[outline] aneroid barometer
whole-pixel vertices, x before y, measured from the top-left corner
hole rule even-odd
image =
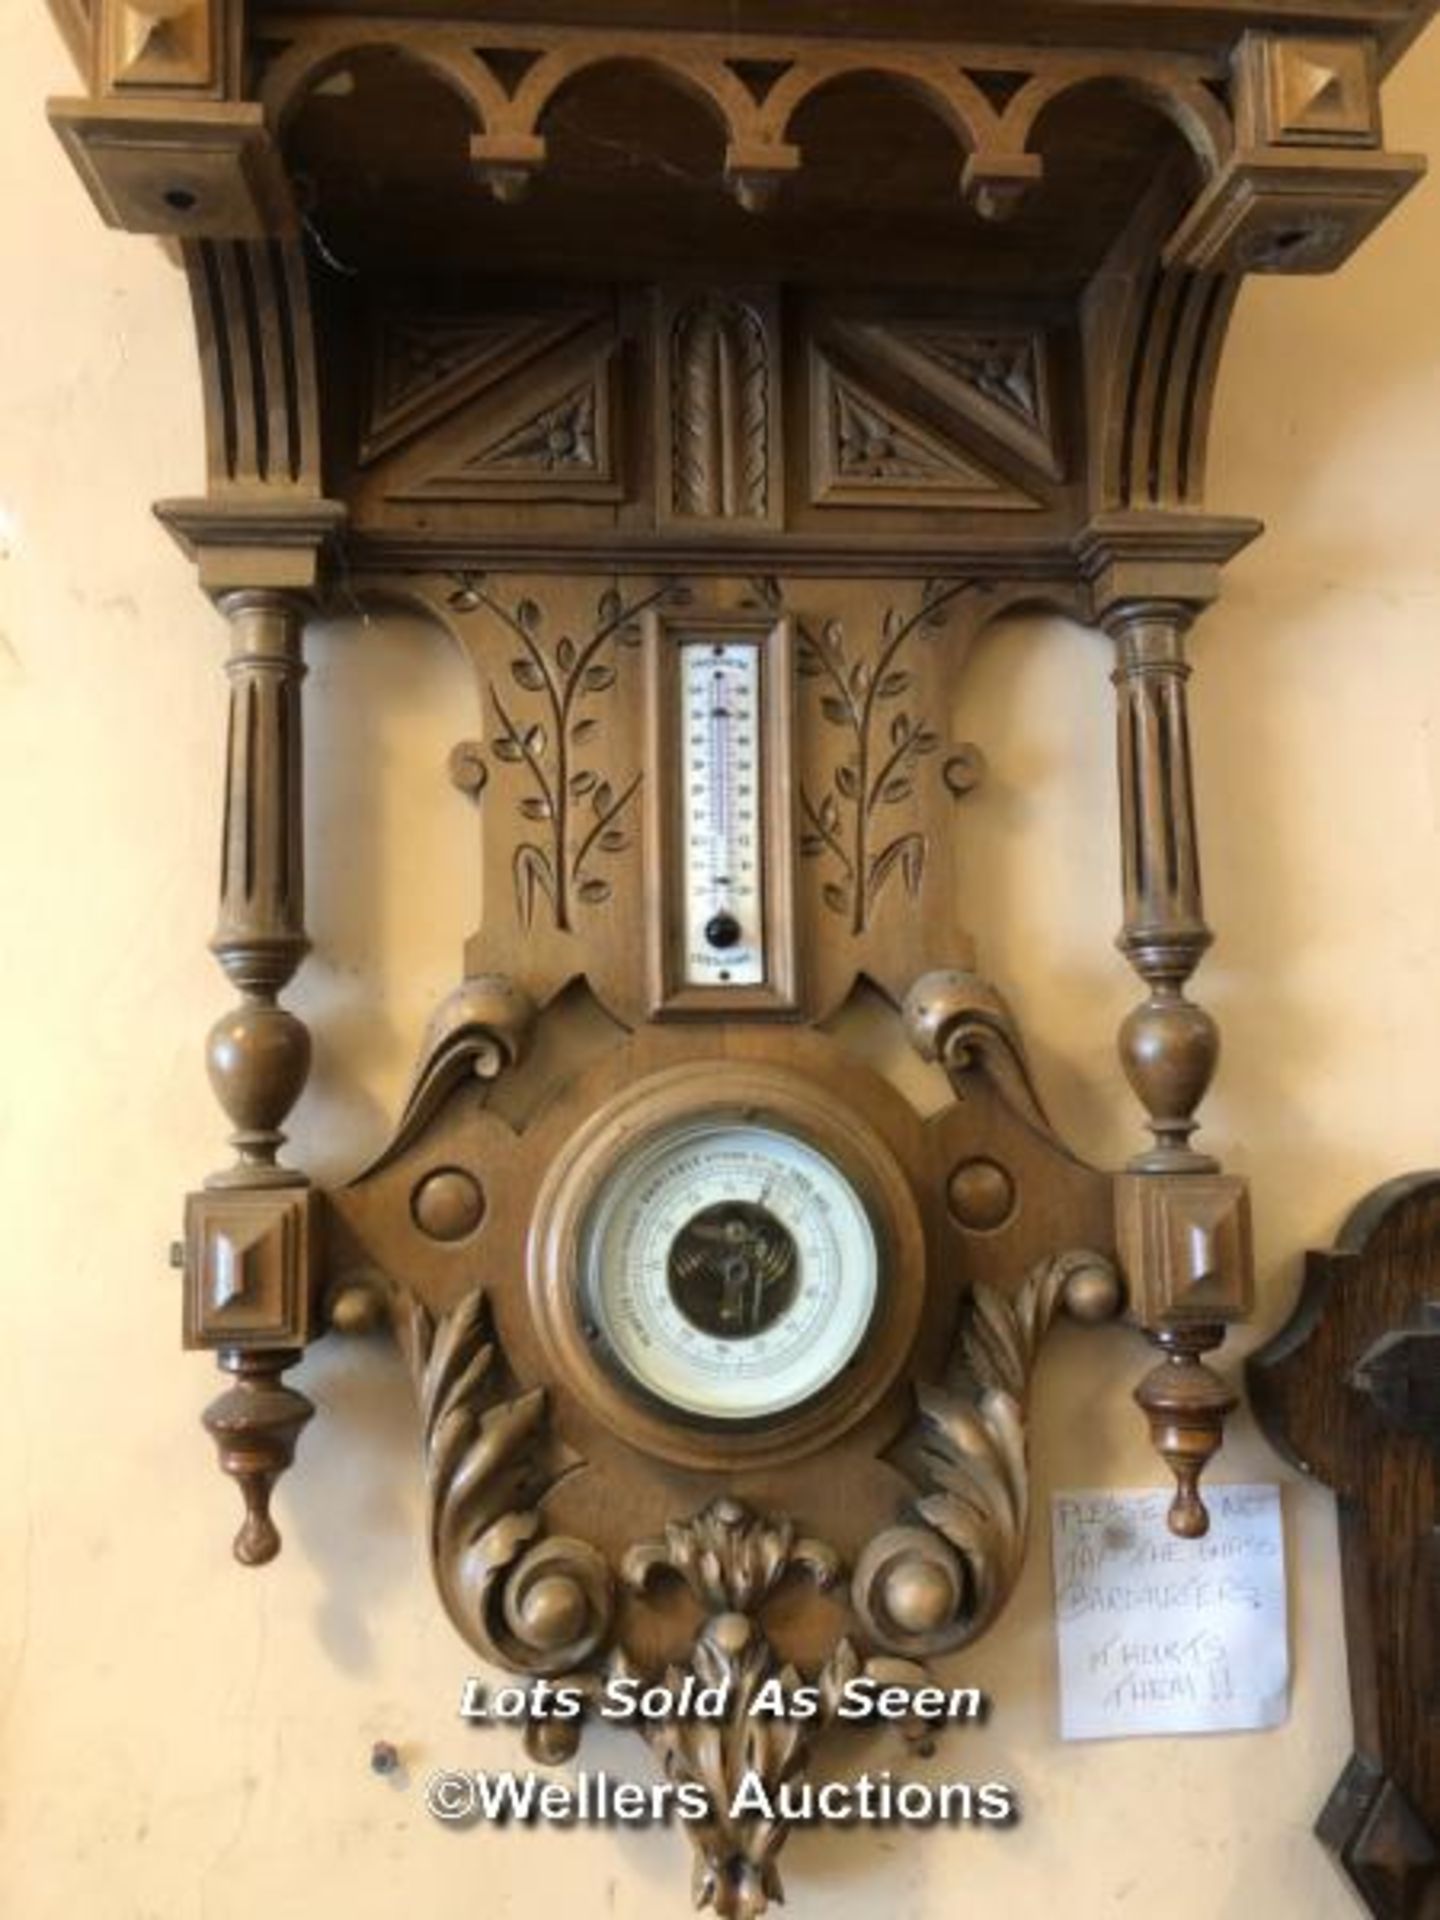
[[[698,1898],[746,1920],[777,1895],[780,1822],[729,1809],[740,1772],[774,1785],[808,1765],[848,1676],[908,1687],[996,1622],[1021,1573],[1029,1515],[1025,1409],[1040,1344],[1057,1315],[1130,1317],[1160,1349],[1137,1394],[1177,1483],[1172,1526],[1191,1538],[1208,1524],[1198,1485],[1234,1396],[1206,1359],[1250,1299],[1247,1197],[1194,1138],[1219,1039],[1187,985],[1206,948],[1187,719],[1186,634],[1255,525],[1206,511],[1204,485],[1213,377],[1243,277],[1337,267],[1419,175],[1382,145],[1378,86],[1431,0],[847,5],[782,0],[429,6],[52,0],[87,78],[51,115],[107,221],[176,242],[195,304],[210,451],[206,493],[160,506],[228,626],[230,699],[218,957],[237,993],[208,1047],[235,1152],[187,1203],[184,1330],[229,1376],[206,1419],[247,1506],[236,1553],[256,1565],[279,1550],[269,1498],[312,1408],[285,1376],[322,1330],[392,1329],[413,1369],[423,1429],[430,1563],[451,1622],[477,1657],[532,1678],[691,1675],[727,1689],[725,1729],[660,1715],[643,1725],[660,1767],[705,1792],[714,1817],[692,1828]],[[307,617],[322,608],[373,648],[402,620],[461,653],[472,694],[449,760],[482,904],[391,1136],[355,1178],[322,1190],[282,1157],[283,1124],[306,1084],[309,1035],[280,998],[305,953],[300,684]],[[1096,628],[1095,695],[1118,703],[1121,949],[1143,984],[1119,1051],[1151,1136],[1119,1174],[1089,1167],[1055,1134],[1005,999],[981,976],[966,920],[977,878],[1029,852],[1018,767],[1002,767],[991,804],[967,720],[967,655],[981,630],[1037,606]],[[752,1722],[748,1705],[766,1683],[813,1692],[815,1713]],[[563,1759],[578,1728],[534,1723],[532,1751]]]
[[[802,1137],[741,1113],[710,1115],[676,1123],[642,1145],[614,1168],[594,1205],[581,1245],[581,1282],[594,1336],[621,1374],[663,1406],[711,1422],[752,1421],[793,1409],[821,1394],[854,1359],[874,1314],[880,1275],[875,1231],[863,1201],[840,1168]]]

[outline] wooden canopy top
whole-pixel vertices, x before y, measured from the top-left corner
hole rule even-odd
[[[678,0],[456,0],[311,0],[300,10],[289,0],[254,0],[255,19],[299,11],[337,15],[582,26],[598,29],[661,29],[744,34],[807,35],[1106,46],[1147,45],[1224,53],[1246,29],[1359,33],[1374,36],[1387,68],[1433,16],[1438,0],[1180,0]]]

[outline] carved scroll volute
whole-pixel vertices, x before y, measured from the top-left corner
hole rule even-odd
[[[1117,1181],[1117,1236],[1137,1318],[1166,1356],[1136,1390],[1156,1447],[1177,1478],[1169,1526],[1183,1538],[1204,1535],[1210,1523],[1198,1487],[1205,1466],[1222,1444],[1225,1419],[1238,1400],[1202,1357],[1223,1342],[1226,1326],[1248,1313],[1252,1289],[1248,1196],[1243,1182],[1220,1175],[1216,1162],[1190,1145],[1197,1113],[1218,1062],[1219,1034],[1212,1017],[1186,997],[1185,986],[1212,940],[1203,909],[1187,708],[1185,638],[1196,608],[1186,601],[1146,597],[1120,600],[1105,611],[1104,625],[1116,644],[1117,742],[1121,811],[1124,924],[1118,943],[1149,991],[1122,1025],[1118,1046],[1127,1078],[1146,1110],[1154,1141]]]
[[[1039,1132],[1051,1135],[1052,1127],[1035,1083],[1018,1025],[1001,993],[978,975],[956,968],[924,974],[911,988],[902,1007],[907,1037],[922,1059],[942,1066],[960,1094],[965,1074],[983,1073],[1011,1109]]]

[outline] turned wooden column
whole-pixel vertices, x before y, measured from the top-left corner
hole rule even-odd
[[[1116,645],[1117,751],[1121,814],[1124,926],[1117,942],[1148,989],[1146,998],[1124,1021],[1119,1036],[1120,1055],[1129,1083],[1145,1108],[1155,1144],[1129,1162],[1134,1171],[1164,1173],[1214,1172],[1216,1163],[1191,1147],[1196,1111],[1210,1084],[1219,1056],[1219,1032],[1209,1014],[1186,997],[1185,987],[1213,938],[1204,918],[1188,723],[1185,637],[1194,613],[1181,603],[1154,602],[1120,607],[1106,623]]]
[[[237,1006],[218,1021],[208,1037],[207,1064],[214,1093],[234,1126],[235,1164],[208,1179],[207,1186],[305,1185],[304,1174],[278,1165],[283,1122],[303,1089],[310,1065],[310,1035],[300,1020],[277,1002],[308,948],[304,917],[301,706],[303,607],[295,595],[265,589],[227,594],[219,602],[230,626],[231,650],[226,669],[230,684],[219,918],[211,949],[241,997]]]
[[[314,1411],[309,1399],[284,1383],[283,1374],[300,1360],[314,1326],[314,1196],[304,1173],[281,1163],[282,1125],[306,1084],[311,1054],[308,1029],[278,1001],[309,947],[304,922],[301,685],[304,673],[302,639],[309,594],[288,585],[230,588],[214,593],[229,626],[229,699],[218,918],[212,949],[239,997],[207,1036],[206,1061],[213,1090],[231,1125],[232,1162],[210,1176],[186,1204],[186,1345],[212,1350],[232,1383],[203,1415],[224,1471],[238,1481],[246,1513],[233,1547],[242,1564],[261,1565],[278,1553],[281,1539],[269,1512],[273,1484],[292,1462],[299,1434]]]
[[[1213,938],[1204,916],[1188,720],[1186,636],[1196,610],[1194,603],[1149,596],[1121,600],[1104,611],[1103,624],[1116,646],[1117,739],[1121,816],[1124,924],[1117,942],[1146,987],[1146,996],[1120,1027],[1119,1050],[1127,1078],[1145,1110],[1153,1143],[1134,1157],[1117,1183],[1118,1234],[1138,1318],[1165,1357],[1136,1390],[1156,1446],[1175,1474],[1178,1489],[1170,1514],[1171,1529],[1184,1537],[1202,1536],[1210,1523],[1198,1488],[1203,1469],[1222,1444],[1225,1420],[1238,1398],[1202,1357],[1223,1342],[1227,1325],[1249,1310],[1250,1280],[1248,1201],[1243,1183],[1222,1175],[1215,1160],[1192,1146],[1197,1113],[1219,1062],[1219,1033],[1211,1016],[1187,996],[1187,984]]]

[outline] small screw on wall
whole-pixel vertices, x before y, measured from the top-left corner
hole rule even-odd
[[[372,1772],[382,1777],[394,1774],[400,1766],[400,1755],[396,1745],[386,1740],[379,1740],[373,1744],[370,1756],[370,1764]]]

